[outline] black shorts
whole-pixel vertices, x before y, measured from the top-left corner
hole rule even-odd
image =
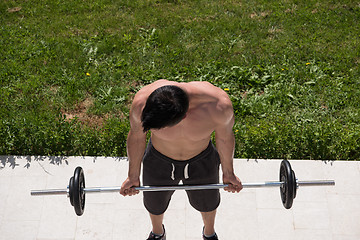
[[[179,161],[171,159],[157,151],[153,146],[150,139],[143,158],[143,185],[152,186],[169,186],[178,185],[181,179],[184,185],[191,185],[214,184],[219,183],[219,170],[220,160],[219,155],[214,145],[210,142],[207,148],[197,156],[185,161]],[[220,205],[220,196],[219,189],[213,189],[209,190],[196,190],[186,191],[187,193],[190,204],[197,210],[201,212],[209,212],[214,210]],[[151,214],[159,215],[165,212],[168,207],[172,195],[175,191],[161,191],[149,192],[143,191],[144,198],[143,199],[145,207]]]

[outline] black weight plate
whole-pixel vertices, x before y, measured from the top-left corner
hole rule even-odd
[[[73,187],[74,185],[73,198],[74,208],[77,215],[80,216],[83,214],[85,205],[85,192],[84,192],[81,190],[85,188],[85,180],[83,170],[81,167],[77,167],[75,170],[74,174]]]
[[[69,197],[71,205],[74,206],[73,200],[74,194],[74,183],[73,179],[75,178],[71,177],[69,183]]]
[[[293,181],[294,185],[292,186],[294,186],[293,193],[293,199],[297,198],[296,197],[297,191],[297,182],[295,174],[296,173],[292,170]]]
[[[279,177],[281,182],[285,182],[284,183],[280,188],[280,192],[283,205],[286,209],[290,209],[292,205],[294,197],[294,183],[295,185],[294,180],[290,163],[286,160],[282,160],[280,167],[280,172]]]

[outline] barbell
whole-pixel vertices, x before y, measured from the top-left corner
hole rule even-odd
[[[297,189],[301,186],[312,186],[335,185],[335,180],[318,180],[300,181],[296,178],[295,173],[292,169],[289,161],[283,160],[280,165],[279,181],[273,181],[253,183],[243,183],[243,188],[279,187],[280,189],[281,200],[285,209],[290,209],[296,196]],[[71,205],[73,206],[77,215],[80,216],[83,214],[85,206],[85,193],[112,192],[119,192],[121,187],[85,187],[85,181],[84,172],[81,167],[77,167],[74,172],[74,174],[70,179],[68,187],[65,189],[56,189],[34,190],[31,191],[31,195],[35,196],[46,195],[66,195],[69,197]],[[135,190],[144,191],[161,191],[184,190],[197,190],[218,189],[227,187],[229,184],[209,184],[207,185],[187,185],[165,186],[146,186],[134,187]]]

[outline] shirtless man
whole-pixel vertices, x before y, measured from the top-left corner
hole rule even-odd
[[[219,165],[221,164],[223,175],[223,182],[230,185],[225,190],[233,193],[238,192],[242,189],[241,180],[234,174],[233,163],[235,140],[232,129],[234,124],[234,117],[232,104],[227,94],[222,90],[207,82],[197,82],[181,83],[164,80],[159,80],[144,87],[135,95],[130,112],[130,129],[127,140],[127,148],[129,160],[128,178],[123,182],[120,192],[123,196],[130,196],[140,193],[131,187],[140,186],[140,178],[141,165],[143,161],[143,185],[177,185],[180,180],[185,184],[194,185],[219,183]],[[187,192],[190,204],[201,213],[204,224],[203,233],[203,239],[218,239],[215,232],[214,225],[217,208],[220,202],[219,190],[196,190]],[[157,192],[144,192],[144,205],[149,212],[153,228],[148,239],[166,239],[163,217],[174,191],[164,192]],[[151,138],[146,147],[146,134],[147,130],[151,130]],[[215,130],[216,148],[211,142],[211,135]]]

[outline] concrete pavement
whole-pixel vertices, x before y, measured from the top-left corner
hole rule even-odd
[[[53,188],[66,188],[76,166],[83,166],[87,187],[106,186],[119,186],[127,175],[128,163],[126,158],[84,157],[72,157],[0,156],[0,239],[7,240],[31,240],[110,239],[146,239],[151,229],[150,221],[142,203],[142,195],[124,197],[115,193],[87,194],[85,211],[82,217],[76,217],[74,210],[66,196],[30,196],[30,190]],[[233,194],[221,191],[222,200],[216,220],[216,230],[220,239],[225,240],[235,239],[262,240],[276,239],[346,240],[356,240],[360,238],[360,162],[336,161],[313,161],[291,160],[291,165],[299,180],[335,179],[336,186],[299,188],[293,207],[289,210],[283,209],[278,188],[245,189],[239,194]],[[168,240],[201,240],[202,223],[201,216],[189,205],[185,191],[176,191],[164,219]],[[281,160],[257,160],[235,159],[234,166],[236,173],[243,182],[278,181],[279,168]]]

